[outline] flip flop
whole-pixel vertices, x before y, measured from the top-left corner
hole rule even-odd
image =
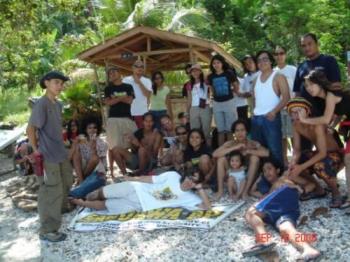
[[[267,252],[272,250],[276,245],[276,243],[272,242],[271,243],[265,244],[258,244],[253,246],[247,250],[241,253],[245,257],[249,257],[259,255]]]
[[[329,206],[331,208],[339,208],[341,207],[343,202],[342,203],[342,198],[340,195],[339,197],[335,197],[331,199],[331,202]]]
[[[325,190],[324,193],[320,194],[317,194],[313,192],[305,193],[301,194],[300,197],[300,201],[306,201],[312,199],[317,199],[326,197],[328,193]]]
[[[346,209],[350,207],[350,200],[348,200],[344,202],[340,207],[340,209]]]
[[[323,252],[321,251],[318,255],[315,256],[309,255],[302,256],[296,260],[299,262],[317,262],[321,260],[323,256]]]

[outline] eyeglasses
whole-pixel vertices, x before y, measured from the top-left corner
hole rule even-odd
[[[285,55],[285,52],[277,52],[273,54],[276,56],[280,56]]]
[[[267,57],[261,57],[263,58],[258,58],[257,61],[258,63],[263,62],[268,62],[271,60]]]
[[[86,128],[91,129],[97,129],[97,126],[89,126]]]
[[[187,134],[186,130],[185,132],[178,132],[177,134],[178,136],[182,135],[186,135]]]

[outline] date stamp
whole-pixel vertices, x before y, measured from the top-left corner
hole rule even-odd
[[[317,241],[317,234],[315,233],[296,233],[295,235],[291,235],[286,233],[281,233],[280,236],[280,241],[284,243],[291,242],[301,243],[305,242],[309,243],[313,243]],[[259,243],[266,243],[272,240],[272,234],[270,233],[259,233],[261,234],[256,234],[256,242]]]

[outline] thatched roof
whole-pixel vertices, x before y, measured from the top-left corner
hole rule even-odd
[[[78,58],[87,62],[102,66],[109,65],[115,65],[122,69],[122,71],[130,72],[132,69],[132,65],[136,59],[143,59],[146,65],[146,71],[151,72],[158,70],[175,70],[183,67],[185,64],[197,62],[207,64],[209,63],[213,53],[222,55],[228,62],[231,65],[237,69],[241,68],[240,62],[228,53],[217,44],[213,42],[195,37],[191,37],[181,34],[174,33],[143,26],[139,26],[126,31],[108,40],[84,51],[79,54]]]

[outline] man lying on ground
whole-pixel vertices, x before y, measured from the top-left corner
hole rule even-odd
[[[313,182],[316,186],[315,190],[303,196],[303,200],[322,197],[326,195],[325,191],[311,175],[315,174],[327,184],[332,193],[332,200],[330,204],[330,208],[339,208],[342,204],[342,198],[337,186],[337,174],[343,166],[343,157],[341,151],[341,147],[333,134],[328,133],[326,125],[312,125],[301,123],[299,116],[301,114],[309,116],[311,112],[311,104],[305,98],[294,98],[289,101],[287,105],[288,112],[291,116],[293,123],[293,136],[294,140],[293,145],[293,157],[290,164],[290,175],[293,180],[301,176]],[[316,151],[307,151],[301,152],[301,138],[303,137],[307,139],[316,147]]]
[[[110,213],[116,214],[127,213],[133,211],[146,211],[154,209],[169,207],[182,207],[190,209],[200,208],[205,209],[210,209],[211,205],[208,197],[202,186],[204,179],[204,174],[196,171],[192,176],[181,176],[178,172],[170,171],[157,176],[124,177],[125,182],[108,185],[93,192],[87,195],[87,200],[77,199],[71,200],[74,204],[99,210],[103,210],[107,209]],[[193,193],[194,190],[197,194]]]
[[[279,232],[283,241],[290,241],[297,249],[302,251],[301,260],[304,261],[311,261],[321,256],[321,253],[310,245],[306,240],[301,238],[302,234],[297,231],[296,228],[297,220],[300,215],[299,204],[299,194],[303,191],[300,187],[296,185],[286,176],[276,179],[278,168],[270,159],[264,162],[263,168],[264,176],[268,177],[270,182],[274,181],[270,193],[256,204],[249,208],[245,215],[245,218],[247,222],[253,229],[256,235],[256,240],[257,244],[242,253],[245,256],[252,256],[262,254],[271,251],[277,243],[271,241],[272,235],[265,230],[265,224],[269,224],[275,227]]]

